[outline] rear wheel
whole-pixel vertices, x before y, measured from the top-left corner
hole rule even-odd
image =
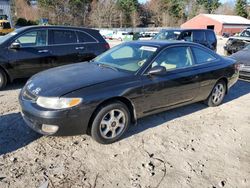
[[[0,69],[0,90],[4,89],[7,83],[7,77],[4,71]]]
[[[221,104],[225,96],[226,92],[226,83],[224,81],[220,81],[218,82],[217,82],[212,91],[207,100],[205,101],[208,106],[212,107],[217,106]]]
[[[100,108],[96,115],[92,124],[91,131],[91,135],[94,140],[102,144],[109,144],[114,142],[120,139],[121,137],[126,131],[130,123],[130,114],[128,109],[127,106],[120,102],[113,102],[115,103],[110,103]]]

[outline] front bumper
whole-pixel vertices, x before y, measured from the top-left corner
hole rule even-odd
[[[245,66],[241,68],[240,69],[240,77],[243,77],[250,78],[250,66]]]
[[[46,135],[66,136],[83,134],[87,133],[88,124],[93,111],[90,107],[82,105],[77,107],[68,109],[60,110],[51,110],[43,108],[37,105],[34,101],[26,100],[22,98],[22,92],[19,97],[19,102],[21,107],[21,111],[23,118],[27,125],[35,131],[41,134]],[[42,128],[43,125],[53,125],[59,127],[57,131],[53,134],[43,131]]]

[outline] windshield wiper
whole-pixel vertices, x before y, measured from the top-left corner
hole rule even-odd
[[[112,69],[113,70],[118,71],[118,69],[112,66],[106,64],[98,63],[98,66]]]

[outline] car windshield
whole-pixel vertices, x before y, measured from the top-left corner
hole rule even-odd
[[[131,43],[127,44],[123,44],[115,47],[109,50],[103,54],[95,58],[93,62],[96,63],[101,66],[109,67],[115,69],[129,72],[134,73],[138,71],[147,60],[153,56],[157,49],[157,47],[146,45],[140,44]]]
[[[159,32],[153,39],[158,40],[177,40],[181,32],[177,30],[163,30]]]

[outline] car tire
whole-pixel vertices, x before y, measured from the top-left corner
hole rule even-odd
[[[7,77],[4,71],[0,69],[0,90],[4,89],[7,83]]]
[[[104,144],[110,144],[119,140],[126,131],[127,130],[131,120],[130,113],[126,105],[120,102],[113,102],[101,107],[97,112],[94,118],[91,129],[91,135],[93,139],[99,143]]]
[[[213,88],[213,89],[210,94],[206,101],[205,102],[209,107],[213,107],[217,106],[221,104],[225,96],[227,88],[226,90],[226,83],[222,80],[218,82],[217,82]]]

